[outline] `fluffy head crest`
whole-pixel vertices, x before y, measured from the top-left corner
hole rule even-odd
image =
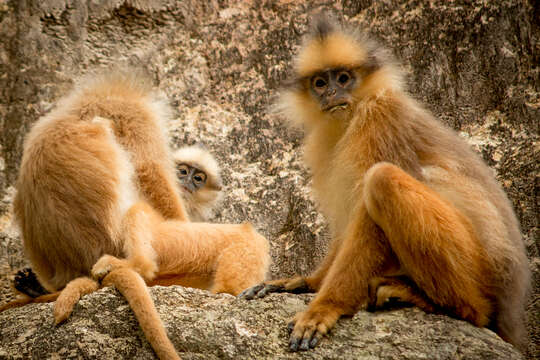
[[[357,35],[342,28],[335,20],[319,15],[314,20],[312,28],[305,40],[301,51],[296,61],[295,68],[298,77],[309,76],[316,72],[331,68],[344,67],[351,68],[359,66],[366,63],[369,59],[369,47],[361,41]]]

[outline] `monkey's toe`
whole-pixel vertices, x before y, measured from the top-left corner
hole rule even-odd
[[[240,298],[248,300],[254,299],[258,293],[259,291],[263,289],[265,285],[263,284],[259,284],[247,289],[240,293],[237,297]]]
[[[271,293],[280,292],[284,292],[284,287],[282,286],[263,283],[247,289],[242,292],[238,297],[243,298],[247,300],[258,298],[262,298]]]
[[[289,322],[288,328],[290,332],[289,346],[289,350],[294,352],[299,351],[305,351],[315,347],[319,344],[321,339],[325,336],[334,325],[340,316],[341,312],[337,309],[327,306],[318,306],[304,312],[298,313],[290,323]]]
[[[320,326],[314,327],[312,326],[298,330],[296,329],[296,325],[294,322],[290,322],[288,327],[292,333],[289,340],[289,350],[293,352],[300,351],[306,351],[315,347],[319,343],[321,339],[327,332],[325,328]]]

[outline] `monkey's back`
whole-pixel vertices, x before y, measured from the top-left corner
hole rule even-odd
[[[487,296],[494,298],[494,315],[491,327],[517,344],[523,335],[524,304],[529,286],[530,276],[524,246],[517,219],[508,198],[496,180],[493,172],[458,134],[433,117],[429,112],[405,94],[394,95],[390,92],[389,98],[380,100],[388,108],[396,107],[396,112],[385,120],[387,124],[385,136],[389,139],[397,139],[403,143],[391,145],[387,144],[388,140],[383,141],[389,148],[406,150],[397,153],[400,158],[373,159],[379,161],[390,161],[402,168],[434,190],[444,199],[451,204],[469,220],[481,245],[486,249],[486,261],[491,269],[490,273],[485,275],[490,287]],[[367,141],[359,138],[355,141]]]
[[[75,277],[89,274],[92,265],[104,253],[119,254],[119,245],[114,238],[114,229],[113,214],[118,197],[118,179],[115,149],[111,147],[106,130],[102,126],[82,121],[57,111],[38,121],[28,136],[25,147],[17,185],[17,192],[14,202],[15,216],[21,230],[25,250],[40,281],[48,291],[58,290]]]
[[[519,224],[511,203],[501,186],[496,180],[494,172],[485,163],[455,132],[441,124],[426,112],[426,117],[422,122],[421,136],[437,139],[433,153],[443,155],[433,163],[422,164],[422,174],[427,185],[431,187],[467,217],[474,227],[475,234],[488,254],[486,260],[493,271],[485,276],[492,279],[492,287],[489,294],[494,300],[494,317],[491,326],[494,330],[514,343],[519,344],[524,341],[524,313],[526,297],[530,286],[530,272]]]

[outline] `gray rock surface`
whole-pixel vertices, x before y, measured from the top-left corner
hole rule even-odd
[[[258,301],[244,301],[229,295],[212,295],[204,291],[177,287],[153,287],[152,294],[170,337],[183,359],[410,359],[521,359],[520,354],[510,345],[503,342],[491,331],[474,327],[463,321],[451,319],[440,315],[428,315],[417,309],[370,313],[361,311],[352,318],[341,319],[329,338],[312,351],[295,354],[288,352],[286,322],[296,312],[304,309],[311,296],[296,296],[277,294]],[[31,358],[38,359],[80,358],[91,359],[153,359],[154,355],[139,327],[127,303],[116,290],[108,288],[87,296],[77,305],[70,320],[59,327],[54,327],[50,304],[37,304],[0,313],[0,358],[19,359]]]
[[[9,275],[26,264],[18,235],[11,225],[10,206],[24,135],[32,123],[49,110],[57,99],[68,91],[75,78],[94,68],[120,62],[146,68],[158,87],[170,98],[176,116],[170,125],[173,147],[203,141],[223,165],[226,197],[214,220],[222,222],[251,221],[271,242],[273,263],[270,276],[275,277],[309,273],[324,256],[328,239],[324,218],[317,212],[309,191],[309,176],[301,161],[301,132],[287,130],[280,119],[267,111],[280,84],[286,78],[291,58],[306,27],[310,11],[331,11],[369,31],[400,58],[406,71],[411,93],[426,104],[440,119],[460,132],[491,166],[513,202],[522,226],[534,276],[533,291],[529,308],[529,359],[539,359],[540,325],[540,248],[539,239],[540,139],[539,130],[540,108],[540,8],[534,0],[462,1],[345,1],[335,3],[321,0],[306,2],[283,1],[109,0],[0,0],[0,303],[10,300]],[[18,329],[36,320],[23,311],[8,320]],[[74,340],[78,347],[99,350],[83,340]],[[417,313],[401,312],[414,325]],[[284,323],[281,327],[267,326],[267,331],[281,331],[284,340]],[[128,334],[138,331],[131,317]],[[183,339],[172,334],[176,345],[181,345]],[[45,343],[62,340],[44,336]],[[173,314],[178,310],[172,306],[164,312]],[[105,326],[102,331],[117,331]],[[169,290],[159,289],[160,296]],[[392,350],[390,345],[380,352]]]

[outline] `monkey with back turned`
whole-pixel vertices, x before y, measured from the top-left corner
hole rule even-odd
[[[488,167],[454,132],[439,122],[404,90],[402,75],[382,48],[367,38],[330,20],[319,17],[294,62],[295,77],[280,99],[279,108],[291,122],[304,128],[305,160],[312,173],[312,186],[319,206],[329,222],[332,239],[329,252],[317,270],[309,276],[269,281],[247,290],[241,296],[248,299],[261,297],[273,292],[317,292],[305,312],[298,313],[290,325],[289,347],[292,351],[313,349],[342,315],[351,315],[366,307],[379,308],[392,299],[413,303],[428,312],[438,309],[478,326],[491,328],[505,340],[519,347],[524,341],[524,306],[530,280],[530,273],[517,219],[509,201]]]
[[[26,256],[30,261],[38,282],[50,293],[36,298],[35,302],[55,300],[54,315],[56,325],[67,319],[79,298],[98,289],[102,285],[114,285],[129,301],[148,340],[161,359],[179,359],[177,354],[165,331],[147,288],[147,284],[183,284],[236,295],[242,290],[263,280],[269,263],[268,241],[249,224],[216,224],[191,222],[181,197],[171,153],[167,143],[166,122],[170,116],[170,108],[145,79],[130,71],[113,71],[81,79],[80,84],[57,104],[54,109],[35,123],[25,139],[23,156],[16,186],[17,192],[13,203],[15,219],[19,226]],[[200,192],[206,183],[220,190],[214,178],[202,179],[201,167],[190,161],[187,169],[196,168],[191,180],[197,182]],[[27,303],[27,299],[1,307],[6,309]]]
[[[200,144],[189,146],[185,146],[173,151],[172,156],[180,188],[180,193],[184,201],[184,205],[191,220],[196,221],[204,221],[209,219],[213,210],[222,197],[221,189],[222,183],[219,166],[213,155],[209,152]],[[17,292],[30,297],[19,300],[19,304],[34,302],[43,302],[55,300],[55,295],[48,296],[49,292],[42,287],[32,269],[28,267],[18,271],[14,276],[13,287]]]

